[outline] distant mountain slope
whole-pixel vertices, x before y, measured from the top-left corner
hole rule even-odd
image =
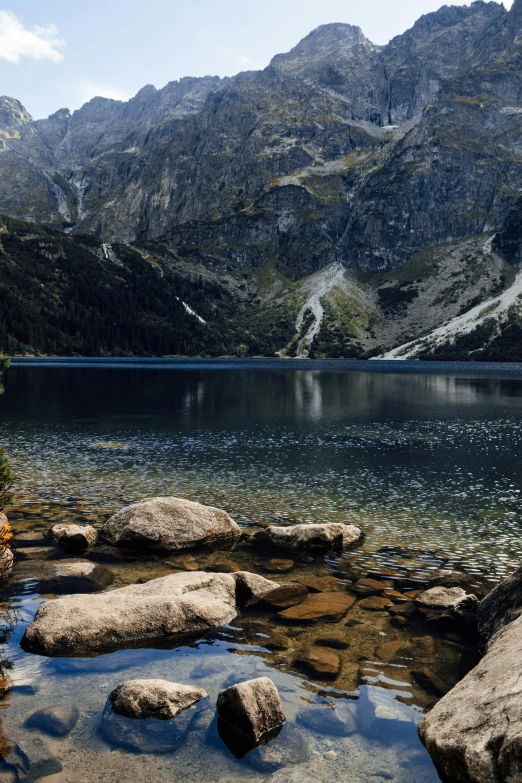
[[[71,115],[66,108],[35,122],[15,98],[0,98],[0,213],[39,224],[38,236],[54,227],[45,240],[76,261],[55,279],[56,297],[45,306],[30,279],[41,281],[62,262],[39,256],[38,241],[22,239],[18,278],[3,259],[4,309],[12,319],[15,291],[38,306],[47,337],[26,337],[19,318],[3,331],[20,345],[57,345],[63,351],[196,352],[334,356],[365,356],[385,352],[422,338],[511,287],[522,259],[522,0],[515,0],[509,12],[498,2],[473,2],[470,6],[442,7],[384,46],[373,45],[356,26],[334,23],[317,28],[286,54],[277,55],[266,70],[243,73],[231,79],[186,78],[158,90],[149,85],[126,103],[97,97]],[[87,306],[76,282],[89,266],[119,298],[117,267],[141,321],[139,336],[129,337],[130,323],[121,311],[127,337],[109,338],[108,299],[91,304],[107,327],[103,345],[86,344],[71,334],[73,319],[60,326],[58,311]],[[500,313],[486,335],[481,320],[471,353],[489,358],[491,343],[503,333],[505,318]],[[457,333],[449,330],[445,352],[465,355]],[[206,309],[207,329],[183,307],[184,295],[191,310]],[[152,293],[146,303],[135,288],[143,273]],[[29,236],[29,229],[7,222],[9,235]],[[82,321],[93,334],[94,309]],[[443,348],[427,341],[425,354]],[[507,324],[518,317],[510,305]],[[102,249],[110,244],[116,261]],[[201,276],[203,289],[194,286]]]

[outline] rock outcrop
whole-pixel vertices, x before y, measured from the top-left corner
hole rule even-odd
[[[172,497],[164,497],[143,501],[125,508],[110,518],[102,528],[102,537],[111,544],[122,547],[130,547],[140,549],[181,552],[203,546],[230,546],[240,538],[241,530],[225,511],[183,499]]]
[[[347,525],[339,523],[326,523],[324,524],[302,524],[286,527],[269,526],[267,529],[256,534],[255,538],[258,543],[272,545],[276,547],[315,551],[321,551],[338,550],[345,551],[352,548],[363,541],[364,535],[363,531],[355,525]]]
[[[434,587],[419,594],[415,599],[415,603],[427,620],[433,622],[456,622],[473,623],[477,609],[478,599],[474,594],[469,594],[463,589],[459,587]]]
[[[145,646],[160,642],[168,642],[181,636],[204,633],[231,621],[237,614],[235,591],[236,583],[232,575],[197,572],[175,574],[153,580],[141,585],[133,585],[90,596],[70,595],[41,604],[34,620],[27,629],[21,643],[25,650],[48,656],[78,656],[138,645]]]
[[[495,588],[479,605],[477,616],[480,630],[487,641],[484,658],[423,717],[419,725],[419,735],[429,752],[443,781],[447,783],[501,783],[522,780],[522,721],[520,707],[520,680],[522,673],[522,621],[519,590],[521,574],[521,568]],[[436,690],[443,690],[436,683]]]

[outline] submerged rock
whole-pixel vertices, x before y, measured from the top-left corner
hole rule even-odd
[[[268,774],[290,765],[300,764],[309,761],[311,755],[309,745],[302,733],[292,723],[286,722],[276,737],[265,745],[259,745],[246,755],[246,760],[251,766],[260,771]]]
[[[204,689],[158,679],[138,679],[123,682],[111,692],[109,699],[113,712],[128,718],[141,719],[154,718],[160,720],[169,720],[173,718],[180,712],[186,709],[208,695]]]
[[[293,569],[295,565],[295,561],[288,559],[274,558],[264,564],[263,566],[266,571],[270,573],[286,573]]]
[[[225,511],[176,497],[159,497],[137,503],[123,509],[108,520],[102,528],[102,535],[105,540],[117,546],[166,551],[183,551],[192,549],[198,546],[216,546],[232,544],[241,538],[241,530]]]
[[[71,559],[65,559],[52,562],[35,560],[16,564],[7,586],[9,592],[17,592],[22,591],[28,587],[41,593],[90,593],[105,589],[112,583],[114,575],[108,568],[85,560]]]
[[[355,710],[346,704],[341,704],[334,709],[323,706],[304,710],[297,715],[297,722],[304,726],[314,733],[323,734],[329,736],[340,736],[345,737],[355,733],[357,730],[355,719]]]
[[[78,555],[84,554],[89,549],[96,543],[98,536],[97,530],[89,525],[65,524],[56,524],[51,529],[51,534],[58,545],[68,553]]]
[[[345,551],[362,542],[364,535],[363,531],[354,525],[346,525],[339,523],[327,523],[325,524],[302,524],[285,527],[278,527],[272,526],[256,534],[255,538],[258,543],[272,545],[277,547],[308,550],[313,551],[328,551],[334,549]]]
[[[308,595],[308,591],[305,586],[297,582],[294,582],[281,585],[264,594],[260,601],[256,604],[256,608],[267,609],[271,611],[280,611],[299,604],[303,602]]]
[[[39,560],[49,560],[55,558],[59,555],[58,549],[54,546],[34,546],[36,547],[20,548],[16,549],[16,556],[18,561]]]
[[[332,650],[322,648],[322,647],[313,645],[304,653],[295,659],[294,664],[303,669],[310,674],[321,679],[335,679],[338,675],[341,669],[341,660],[339,655]]]
[[[30,728],[36,728],[52,736],[61,737],[70,733],[75,726],[79,718],[79,712],[77,707],[73,704],[65,702],[54,706],[40,709],[33,713],[26,721],[26,726]]]
[[[380,687],[372,686],[367,686],[361,689],[361,696],[357,703],[357,724],[365,732],[374,736],[387,736],[394,737],[413,730],[415,725],[414,714],[410,707],[398,701],[394,692]]]
[[[478,600],[476,596],[468,593],[460,587],[449,588],[445,587],[434,587],[419,594],[415,599],[415,604],[428,621],[443,622],[469,622],[473,621],[477,610]]]
[[[77,595],[65,596],[41,605],[32,624],[26,630],[21,645],[27,651],[50,656],[71,655],[81,656],[87,652],[98,653],[113,649],[146,645],[173,640],[178,635],[203,633],[231,621],[237,614],[235,595],[236,584],[232,575],[197,572],[175,574],[152,580],[144,584],[132,585],[89,597]]]
[[[358,604],[359,608],[363,609],[367,611],[381,611],[386,610],[392,607],[393,605],[392,601],[387,598],[380,596],[373,595],[362,599]]]
[[[369,596],[382,594],[386,588],[391,588],[394,584],[390,581],[382,581],[370,578],[360,578],[355,584],[351,586],[351,590],[359,594]]]
[[[219,693],[217,701],[217,710],[219,717],[250,740],[258,743],[263,736],[273,731],[286,722],[277,688],[269,677],[262,677],[237,684],[223,690]]]
[[[345,615],[355,602],[355,597],[342,593],[329,593],[323,592],[309,595],[302,603],[280,612],[278,616],[285,621],[294,622],[335,622]]]
[[[14,768],[16,772],[18,780],[24,783],[31,783],[45,777],[61,772],[63,768],[62,763],[52,754],[43,738],[37,736],[32,737],[25,737],[16,744],[6,759],[8,765]]]
[[[15,548],[43,547],[49,545],[49,539],[46,533],[39,531],[25,531],[14,535],[13,544]]]
[[[331,592],[344,589],[345,584],[342,580],[332,576],[325,576],[323,577],[301,577],[297,579],[297,581],[307,587],[310,592]]]

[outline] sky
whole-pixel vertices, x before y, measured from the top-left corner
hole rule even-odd
[[[36,119],[45,117],[62,107],[77,109],[96,94],[125,101],[147,83],[159,88],[184,76],[227,75],[265,67],[276,53],[287,51],[312,30],[321,24],[340,22],[358,25],[373,43],[383,44],[410,27],[420,15],[439,9],[444,0],[286,0],[146,0],[49,0],[0,0],[0,93],[17,98]],[[452,5],[469,5],[465,0],[452,0]],[[513,0],[503,0],[508,8]]]

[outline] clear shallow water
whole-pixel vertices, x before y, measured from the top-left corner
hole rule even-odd
[[[46,529],[58,519],[89,521],[97,526],[123,505],[149,495],[174,494],[224,507],[241,525],[253,531],[266,522],[348,521],[363,525],[368,536],[363,547],[352,554],[298,562],[284,578],[331,573],[349,581],[374,569],[432,570],[442,565],[471,573],[478,588],[498,580],[518,566],[522,558],[520,490],[522,367],[498,366],[322,362],[117,361],[79,360],[73,363],[51,360],[15,364],[6,376],[6,393],[0,400],[1,437],[18,475],[17,504],[9,514],[18,529]],[[175,650],[131,650],[86,660],[48,659],[23,654],[17,642],[41,599],[29,594],[15,601],[21,614],[6,653],[15,661],[13,676],[19,686],[1,706],[5,737],[18,737],[25,718],[41,705],[63,697],[76,700],[83,716],[70,737],[49,742],[65,768],[56,781],[107,780],[208,780],[209,767],[217,781],[288,779],[290,772],[321,781],[437,781],[437,775],[416,737],[414,723],[433,696],[420,689],[410,674],[413,664],[388,662],[374,653],[381,642],[424,638],[432,632],[424,626],[400,629],[393,625],[387,612],[366,612],[357,606],[337,625],[350,639],[338,680],[329,684],[300,673],[293,662],[326,628],[286,629],[271,617],[240,618],[233,627],[195,645]],[[286,712],[291,722],[305,706],[346,703],[355,711],[358,732],[341,739],[301,728],[310,749],[309,761],[271,775],[234,759],[220,744],[198,735],[172,756],[136,755],[109,746],[98,734],[99,718],[109,691],[125,678],[150,677],[195,681],[194,671],[202,658],[211,660],[216,671],[197,681],[214,697],[229,675],[239,671],[247,678],[269,670],[282,692]],[[375,692],[395,695],[413,720],[402,733],[371,728],[364,713]],[[465,670],[467,652],[439,634],[414,664],[437,660],[440,673],[450,679]],[[157,559],[111,564],[117,585],[172,572],[172,565]],[[269,575],[263,557],[245,545],[226,557],[240,567]],[[285,650],[269,650],[262,644],[274,629],[285,636]],[[196,556],[196,567],[212,568],[221,558]],[[266,624],[260,634],[252,622]]]

